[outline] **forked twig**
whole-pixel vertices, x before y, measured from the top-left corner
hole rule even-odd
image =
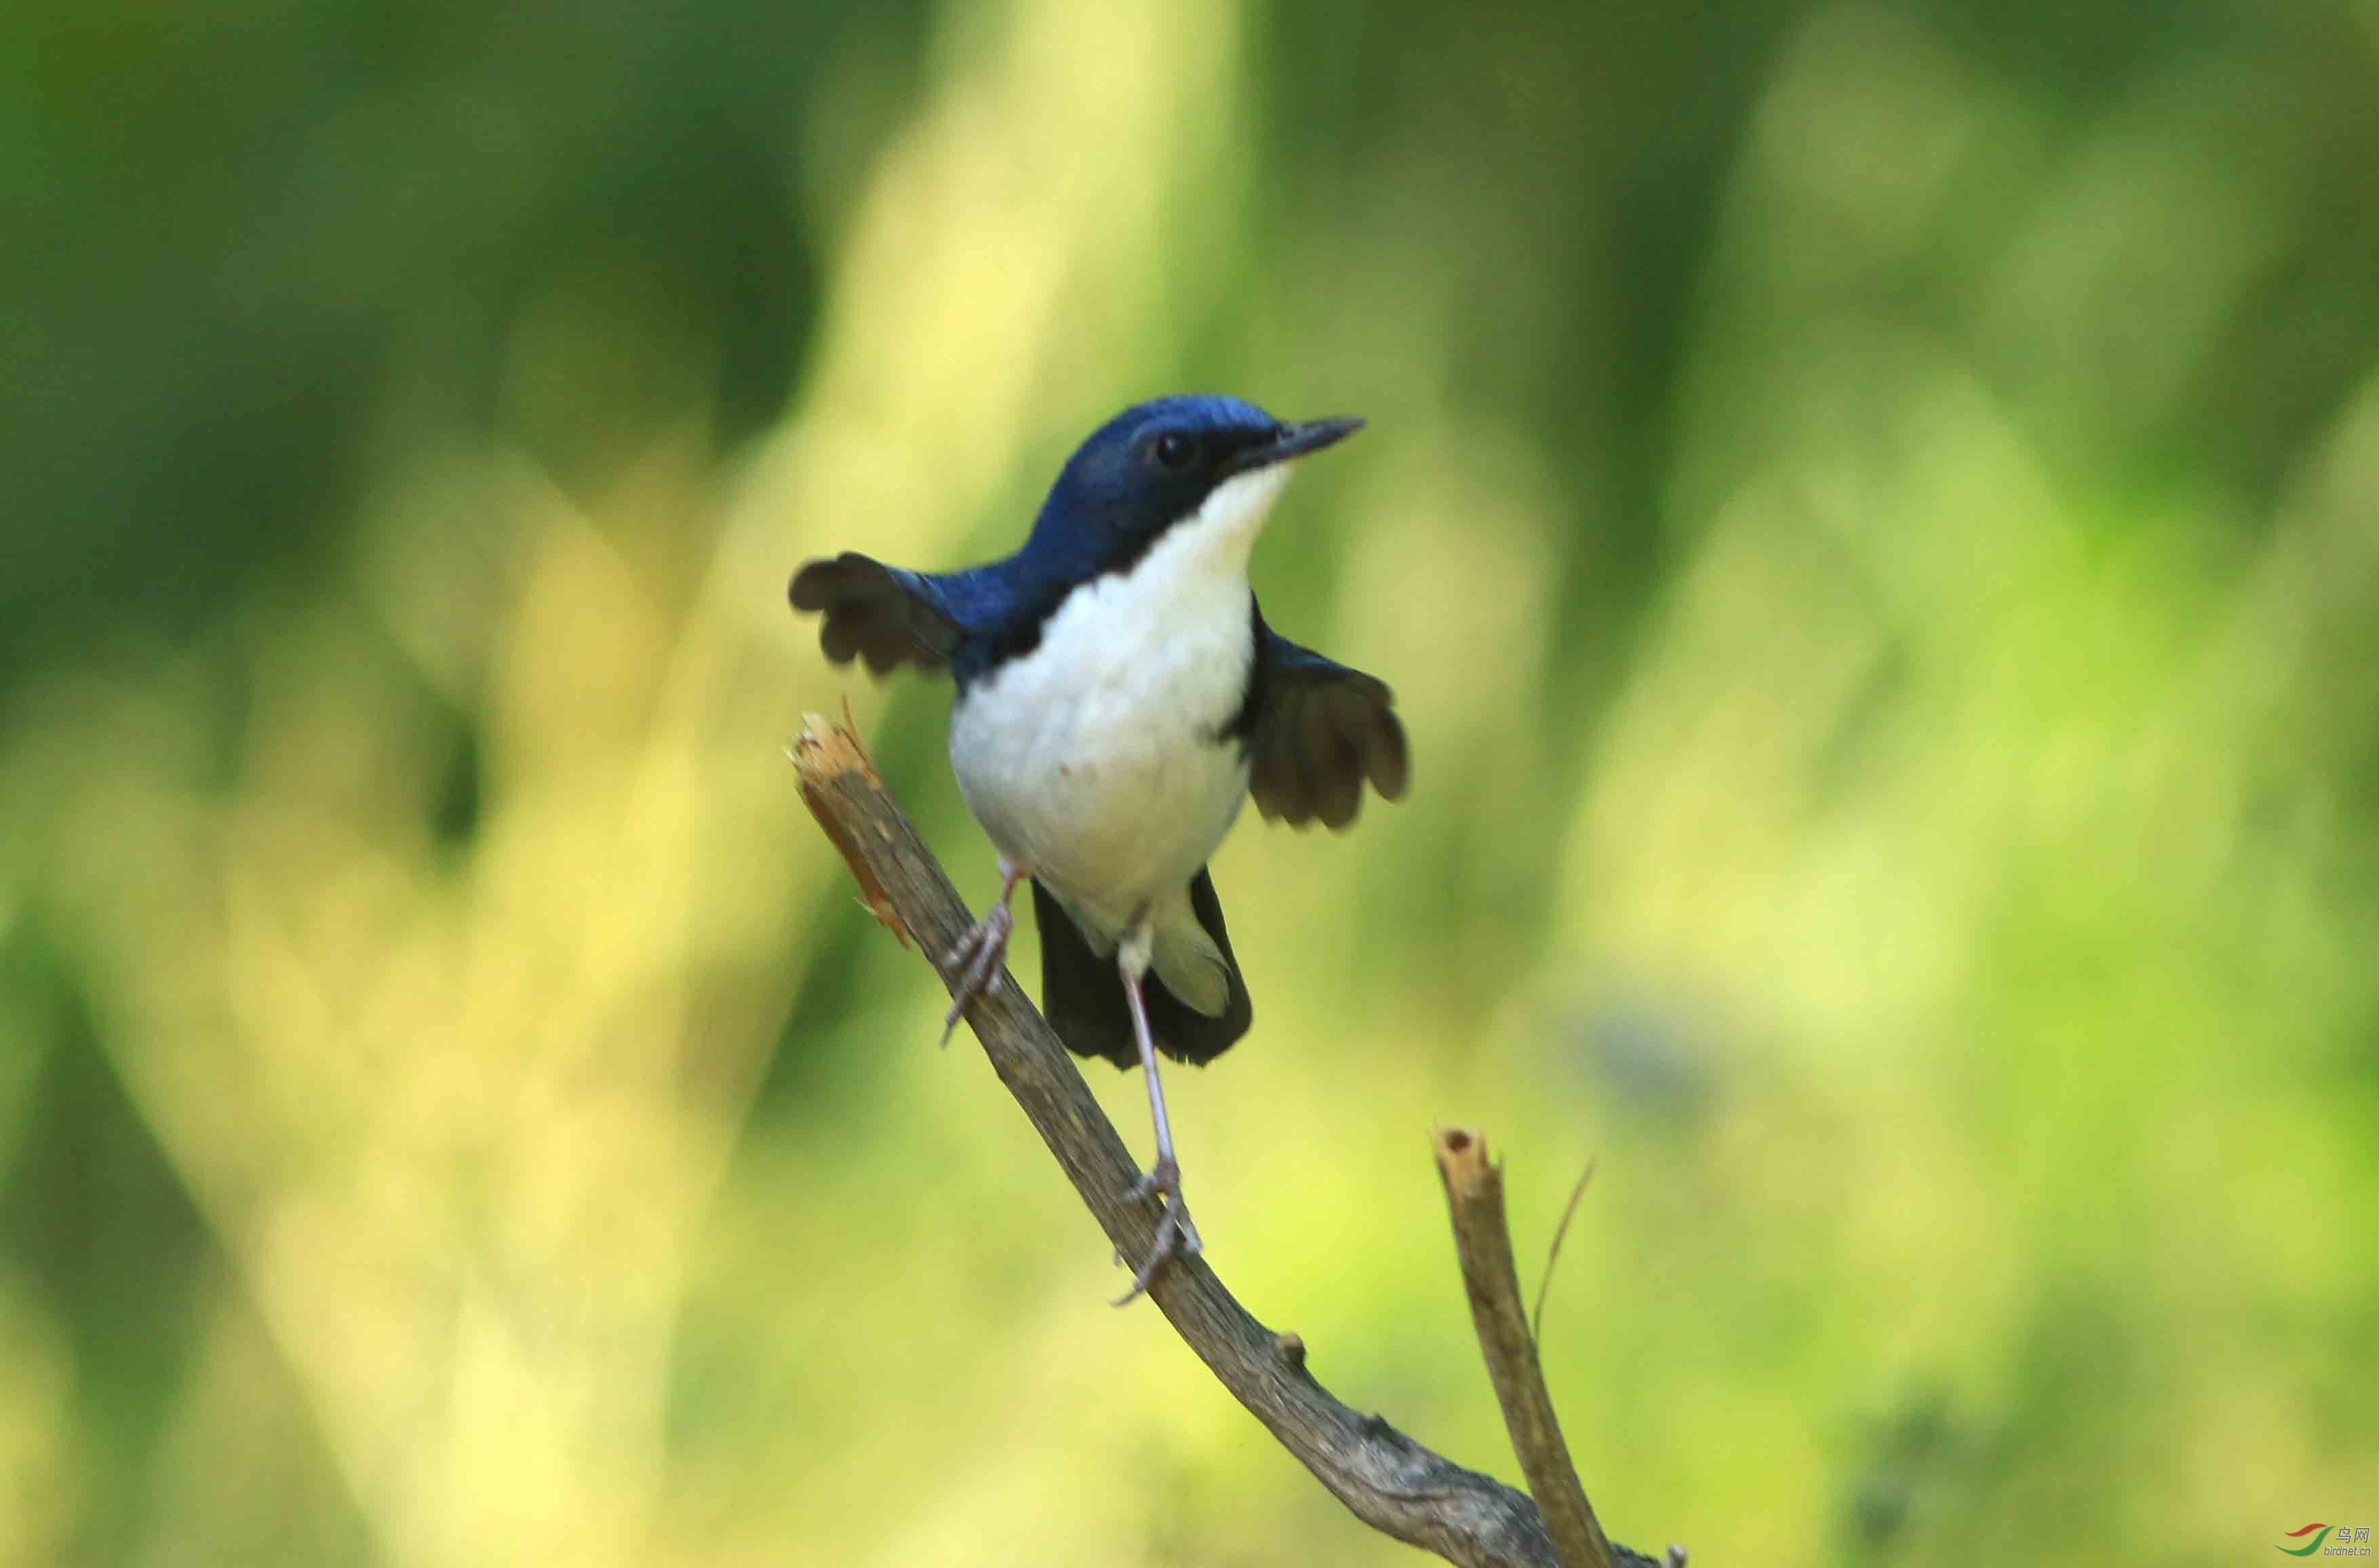
[[[1589,1158],[1568,1199],[1549,1246],[1548,1255],[1529,1320],[1531,1340],[1540,1344],[1542,1317],[1546,1299],[1566,1232],[1595,1171],[1595,1161]]]
[[[1489,1160],[1483,1137],[1471,1129],[1439,1128],[1434,1139],[1436,1160],[1446,1193],[1460,1266],[1479,1343],[1517,1457],[1564,1568],[1611,1568],[1612,1554],[1567,1453],[1523,1310],[1505,1214],[1500,1167]]]

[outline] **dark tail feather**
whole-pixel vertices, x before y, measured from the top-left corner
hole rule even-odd
[[[1102,1057],[1127,1070],[1139,1061],[1125,991],[1114,959],[1098,957],[1054,896],[1034,881],[1034,911],[1043,949],[1042,1009],[1062,1042],[1077,1055]],[[1163,1055],[1199,1066],[1219,1055],[1249,1031],[1252,1007],[1229,942],[1219,901],[1203,868],[1190,885],[1191,908],[1202,929],[1218,945],[1230,969],[1230,995],[1223,1015],[1211,1018],[1191,1009],[1175,998],[1153,971],[1143,985],[1153,1033]]]

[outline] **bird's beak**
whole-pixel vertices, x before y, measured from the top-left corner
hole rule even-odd
[[[1365,422],[1360,416],[1334,416],[1310,421],[1284,424],[1270,440],[1248,447],[1234,455],[1229,464],[1229,473],[1247,472],[1290,461],[1332,445],[1364,427]]]

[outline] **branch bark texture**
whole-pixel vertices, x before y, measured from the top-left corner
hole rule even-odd
[[[1529,1496],[1435,1453],[1374,1415],[1361,1414],[1329,1393],[1307,1369],[1305,1346],[1296,1335],[1272,1333],[1236,1300],[1202,1258],[1177,1259],[1161,1271],[1148,1294],[1177,1333],[1236,1399],[1360,1520],[1383,1533],[1467,1568],[1563,1568],[1552,1537]],[[1055,1034],[1011,979],[965,1014],[991,1062],[1110,1241],[1128,1258],[1145,1257],[1153,1245],[1159,1209],[1155,1200],[1125,1200],[1140,1169]],[[812,714],[792,751],[803,799],[850,865],[873,912],[898,935],[913,936],[927,957],[949,951],[972,923],[972,914],[928,849],[888,795],[853,733]],[[1630,1568],[1660,1561],[1617,1548],[1611,1560]]]

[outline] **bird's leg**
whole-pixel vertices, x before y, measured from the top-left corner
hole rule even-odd
[[[1171,1257],[1195,1255],[1202,1247],[1181,1194],[1180,1174],[1172,1141],[1153,1035],[1147,1018],[1142,985],[1152,958],[1153,935],[1144,923],[1136,927],[1118,947],[1118,961],[1149,1095],[1157,1150],[1154,1166],[1124,1195],[1129,1202],[1153,1194],[1165,1200],[1150,1256],[1134,1275],[1130,1288],[1113,1304],[1121,1307],[1146,1291],[1163,1264]]]
[[[967,1007],[980,996],[995,995],[1000,986],[1003,960],[1013,923],[1008,904],[1017,885],[1029,874],[1028,868],[1010,863],[1004,855],[999,862],[1003,883],[997,901],[960,939],[945,959],[943,968],[959,971],[940,1043],[945,1047]]]

